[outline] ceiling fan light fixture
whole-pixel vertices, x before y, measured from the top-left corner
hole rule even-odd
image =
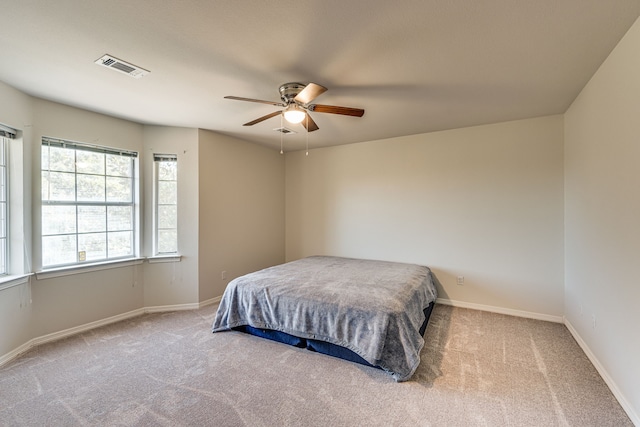
[[[300,108],[294,103],[287,106],[283,114],[285,119],[289,122],[293,124],[297,124],[302,122],[306,115],[305,111]]]
[[[314,83],[310,83],[306,85],[301,83],[286,83],[280,86],[279,91],[281,96],[282,102],[277,102],[233,96],[224,96],[227,99],[252,102],[272,105],[280,107],[284,107],[284,110],[278,110],[246,123],[242,126],[252,126],[279,115],[282,123],[286,119],[288,123],[297,124],[302,124],[307,133],[317,131],[319,128],[308,112],[313,111],[324,113],[344,115],[358,117],[362,117],[364,113],[364,109],[320,104],[312,104],[315,98],[327,91],[327,88]]]

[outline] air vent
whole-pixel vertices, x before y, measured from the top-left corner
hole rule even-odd
[[[94,62],[97,64],[109,68],[113,69],[131,76],[135,78],[140,78],[151,72],[144,69],[116,58],[109,55],[105,55]]]
[[[275,128],[272,130],[286,134],[293,134],[298,133],[288,128],[284,127],[278,127],[280,128]]]

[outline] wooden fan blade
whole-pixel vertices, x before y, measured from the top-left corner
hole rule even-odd
[[[261,117],[250,122],[244,124],[243,126],[251,126],[255,124],[259,123],[263,121],[281,114],[283,112],[279,111],[277,111]]]
[[[314,83],[310,83],[304,87],[304,89],[293,99],[297,102],[306,105],[312,101],[318,96],[327,91],[327,88]]]
[[[357,117],[363,117],[365,110],[361,109],[346,107],[336,106],[317,104],[313,104],[307,107],[309,111],[311,111],[323,113],[327,113],[345,115]]]
[[[284,107],[285,105],[284,103],[278,102],[268,101],[255,99],[247,98],[232,96],[226,96],[223,98],[228,99],[252,102],[265,104]]]
[[[307,132],[310,132],[318,130],[319,128],[315,122],[307,112],[305,119],[300,123],[306,128]]]

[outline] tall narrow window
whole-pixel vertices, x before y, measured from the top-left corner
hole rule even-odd
[[[7,173],[9,138],[15,137],[15,131],[0,125],[0,275],[4,275],[8,274],[8,255],[9,250],[8,239],[8,232],[9,228],[8,223],[8,173]]]
[[[155,255],[175,254],[178,252],[177,215],[177,155],[154,154],[155,196],[155,213],[154,217],[155,245]]]
[[[129,151],[53,139],[43,137],[42,151],[42,266],[46,268],[119,259],[133,258],[136,254],[136,232],[135,178],[137,153]]]

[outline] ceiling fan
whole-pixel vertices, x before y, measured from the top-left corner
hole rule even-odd
[[[313,83],[306,84],[292,82],[283,84],[279,87],[279,91],[282,102],[276,102],[232,96],[226,96],[223,98],[228,99],[260,103],[282,107],[285,109],[271,113],[249,122],[245,123],[244,126],[251,126],[273,117],[282,114],[287,121],[294,124],[301,123],[309,133],[319,129],[317,125],[311,117],[309,112],[337,114],[358,117],[362,117],[365,110],[356,108],[310,103],[318,96],[327,91],[326,87]]]

